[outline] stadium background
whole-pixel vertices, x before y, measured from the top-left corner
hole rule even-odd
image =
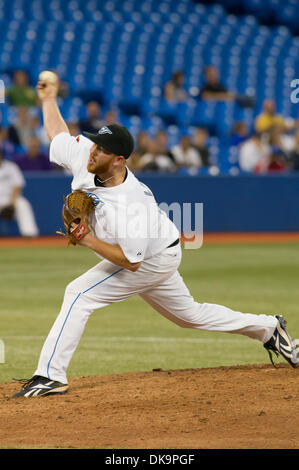
[[[299,187],[298,172],[290,168],[258,174],[241,171],[238,158],[239,146],[231,144],[231,130],[237,121],[245,123],[251,135],[265,99],[273,99],[280,114],[290,123],[298,122],[298,104],[291,102],[291,82],[299,77],[298,0],[232,0],[197,2],[189,0],[96,0],[52,1],[0,0],[0,77],[9,91],[16,69],[28,72],[30,86],[35,87],[39,72],[46,69],[56,70],[67,87],[67,95],[59,96],[59,105],[63,116],[70,126],[86,117],[86,102],[96,99],[101,103],[101,118],[110,110],[116,110],[119,121],[128,127],[135,136],[143,129],[152,137],[161,129],[166,130],[170,147],[178,143],[182,135],[192,135],[198,127],[207,129],[211,164],[197,169],[179,168],[173,172],[151,171],[139,172],[138,177],[152,188],[158,202],[203,202],[204,244],[199,250],[184,250],[180,271],[195,300],[225,305],[242,312],[284,315],[294,338],[299,338],[298,305]],[[54,234],[61,226],[62,195],[70,191],[71,176],[61,171],[25,172],[26,184],[24,194],[32,204],[41,235],[55,235],[31,240],[4,235],[18,235],[16,223],[0,218],[1,318],[0,339],[6,358],[0,363],[0,448],[51,448],[154,449],[203,448],[298,449],[298,374],[280,358],[276,370],[268,362],[268,355],[259,342],[241,336],[179,328],[158,314],[137,296],[102,309],[91,316],[68,370],[70,389],[68,396],[19,403],[8,398],[21,386],[12,379],[30,377],[35,369],[42,346],[59,310],[66,285],[95,264],[95,254],[83,248],[67,247],[66,240]],[[234,101],[206,102],[195,97],[204,82],[204,67],[211,64],[219,69],[221,82],[230,90],[256,99],[254,108],[244,108]],[[189,99],[182,103],[167,103],[163,97],[163,86],[179,68],[184,71]],[[0,104],[1,131],[17,123],[18,110],[6,100]],[[21,145],[13,148],[6,142],[7,158],[20,160],[26,151]],[[42,136],[41,109],[32,107],[27,118],[37,118]],[[260,237],[228,233],[229,232],[271,232]],[[227,232],[225,238],[222,233],[205,237],[206,232]],[[294,125],[288,136],[292,137],[296,129]]]
[[[166,130],[170,149],[186,134],[192,136],[198,127],[207,129],[210,166],[198,168],[180,168],[175,172],[148,172],[139,174],[140,179],[153,188],[158,202],[204,202],[204,231],[299,231],[299,214],[297,207],[299,192],[297,172],[290,169],[258,175],[241,171],[238,158],[239,147],[229,140],[235,122],[245,122],[250,135],[254,130],[256,117],[261,113],[264,99],[274,99],[278,113],[289,122],[298,120],[298,104],[291,101],[291,81],[299,77],[299,44],[296,16],[297,1],[255,0],[239,2],[232,0],[197,2],[191,0],[103,1],[41,1],[1,0],[0,5],[0,72],[7,91],[12,85],[14,72],[19,69],[27,71],[31,86],[35,86],[40,71],[47,69],[58,71],[61,81],[69,87],[66,95],[58,99],[63,118],[70,124],[86,119],[86,102],[93,100],[100,102],[102,119],[109,110],[116,110],[118,121],[129,128],[136,138],[141,130],[152,136],[161,129]],[[61,210],[61,194],[68,193],[70,180],[69,175],[35,172],[25,172],[27,184],[23,194],[31,201],[42,236],[55,233]],[[235,101],[204,101],[196,97],[204,81],[204,67],[213,64],[219,71],[221,83],[231,92],[256,98],[254,107],[242,107]],[[176,70],[183,70],[188,99],[178,103],[165,101],[163,94],[165,84]],[[17,110],[7,99],[0,107],[2,128],[7,128],[16,121]],[[0,220],[0,232],[5,235],[18,234],[16,224]],[[26,148],[17,145],[13,154],[16,160],[26,152]],[[30,115],[41,117],[40,108],[30,108]],[[45,218],[43,206],[48,206],[49,212]]]

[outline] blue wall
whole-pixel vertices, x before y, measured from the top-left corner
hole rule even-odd
[[[151,188],[158,203],[163,202],[170,204],[175,201],[192,203],[199,202],[204,203],[203,210],[204,232],[228,231],[245,231],[249,232],[268,231],[299,231],[299,175],[295,174],[259,176],[248,175],[234,176],[199,176],[195,177],[175,175],[160,175],[147,173],[139,175],[139,179]],[[26,174],[27,185],[24,190],[24,194],[32,203],[40,230],[42,235],[55,234],[56,230],[62,228],[61,210],[63,202],[63,196],[70,192],[71,177],[59,174],[47,175],[39,174]],[[17,234],[16,224],[7,224],[2,221],[0,225],[0,231],[5,235]]]

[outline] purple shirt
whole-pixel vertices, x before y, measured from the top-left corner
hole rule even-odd
[[[20,157],[15,160],[15,161],[21,169],[23,171],[46,171],[53,170],[54,168],[47,157],[43,154],[39,154],[36,158],[31,158],[27,155],[20,156]]]

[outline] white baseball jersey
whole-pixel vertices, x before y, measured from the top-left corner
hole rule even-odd
[[[95,210],[93,220],[93,225],[96,237],[113,245],[117,244],[121,247],[127,259],[131,262],[139,262],[152,257],[160,252],[179,238],[179,231],[163,210],[160,210],[150,189],[136,178],[127,167],[127,176],[122,184],[111,187],[96,186],[94,174],[88,172],[87,164],[93,142],[83,136],[73,137],[66,133],[60,133],[53,140],[50,147],[50,161],[62,166],[71,171],[73,175],[72,190],[81,189],[92,195],[95,205]]]
[[[4,160],[0,164],[0,207],[4,207],[10,204],[13,191],[14,187],[19,187],[23,188],[25,185],[25,181],[22,173],[18,166],[14,163],[10,161]]]

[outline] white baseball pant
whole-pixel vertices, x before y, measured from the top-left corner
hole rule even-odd
[[[34,237],[38,236],[39,232],[35,219],[32,207],[30,203],[27,199],[20,195],[15,202],[15,218],[21,235],[25,237]],[[4,206],[0,207],[1,210]]]
[[[177,270],[181,260],[181,247],[178,245],[171,248],[167,248],[162,252],[143,262],[138,271],[134,272],[120,268],[108,261],[104,260],[70,283],[66,289],[61,310],[43,346],[35,375],[40,375],[63,383],[67,383],[66,373],[69,363],[82,335],[86,323],[91,313],[95,310],[126,299],[133,295],[138,294],[156,310],[170,320],[182,327],[242,334],[265,343],[270,339],[277,325],[277,319],[273,316],[249,314],[234,311],[226,307],[214,304],[199,303],[194,300]]]

